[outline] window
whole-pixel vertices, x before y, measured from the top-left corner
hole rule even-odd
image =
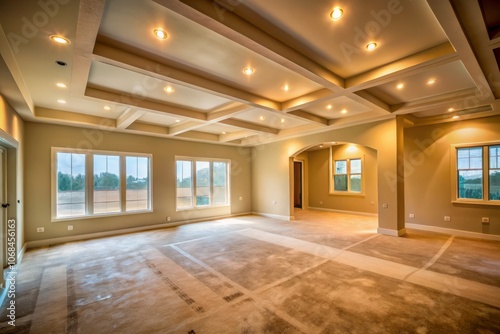
[[[53,158],[55,167],[53,171],[52,220],[56,220],[112,214],[120,214],[135,211],[149,211],[151,207],[150,155],[145,155],[95,151],[72,151],[71,149],[53,148]]]
[[[362,193],[362,162],[360,157],[355,159],[334,160],[333,191],[335,192],[339,192]]]
[[[176,197],[177,209],[180,210],[196,208],[205,208],[209,207],[229,205],[229,176],[228,172],[230,165],[229,160],[201,159],[181,157],[176,157],[176,174],[177,182]]]
[[[477,144],[466,146],[452,146],[452,201],[467,203],[485,204],[500,205],[500,145]]]

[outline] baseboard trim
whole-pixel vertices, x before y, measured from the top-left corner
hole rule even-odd
[[[53,238],[26,242],[25,247],[27,249],[69,242],[93,239],[103,237],[119,235],[124,234],[165,228],[206,221],[210,221],[227,218],[231,218],[240,216],[251,215],[251,212],[247,212],[243,213],[234,214],[193,219],[160,224],[129,228],[100,232],[72,236]]]
[[[426,225],[407,223],[404,225],[408,228],[428,231],[459,236],[466,237],[483,239],[487,240],[491,240],[500,241],[500,235],[485,234],[483,233],[467,231],[447,228]]]
[[[341,210],[325,208],[313,207],[308,207],[308,209],[313,210],[323,211],[339,213],[357,215],[374,217],[378,217],[378,214],[374,213],[369,213],[353,211]]]
[[[383,228],[377,228],[377,233],[380,234],[392,236],[400,237],[406,234],[406,230],[405,228],[398,230],[389,229]]]
[[[276,219],[288,221],[294,220],[294,216],[289,216],[273,214],[258,212],[252,212],[253,215],[263,216],[264,217]]]

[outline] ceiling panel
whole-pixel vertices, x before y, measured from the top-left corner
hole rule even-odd
[[[214,109],[230,102],[230,100],[211,94],[177,84],[175,84],[114,66],[99,62],[93,60],[88,82],[93,85],[99,86],[124,93],[130,96],[156,100],[182,106],[200,111],[210,111]],[[170,86],[173,91],[169,93],[164,89]]]
[[[288,129],[307,124],[307,122],[282,114],[261,109],[253,109],[237,115],[234,118],[242,120],[260,125],[277,129]]]
[[[346,117],[360,114],[365,113],[372,110],[370,108],[347,97],[343,96],[337,98],[331,99],[317,104],[303,110],[315,115],[320,116],[327,119],[333,119]]]
[[[209,125],[198,128],[197,127],[197,131],[215,134],[226,134],[243,130],[243,129],[237,127],[221,124],[211,124]]]
[[[187,121],[187,119],[179,116],[180,117],[175,117],[165,114],[147,112],[139,118],[138,117],[138,121],[139,121],[152,124],[164,126],[170,126],[178,124],[182,124],[180,123]]]

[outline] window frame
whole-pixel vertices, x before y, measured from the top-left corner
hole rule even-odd
[[[332,152],[330,149],[329,170],[329,195],[354,196],[365,197],[365,174],[364,153],[358,156],[348,157],[341,157],[334,159]],[[348,189],[345,191],[339,190],[335,190],[334,183],[334,179],[335,175],[347,175],[347,185]],[[351,191],[351,175],[361,175],[361,191]],[[346,174],[335,174],[335,165],[337,161],[346,161],[347,167]],[[351,160],[360,160],[361,166],[361,173],[351,173]]]
[[[174,177],[175,183],[175,203],[176,211],[198,210],[214,208],[227,207],[231,205],[230,187],[231,169],[231,159],[226,159],[199,157],[175,156],[175,173]],[[191,206],[185,206],[179,207],[177,201],[178,188],[177,179],[177,161],[191,161],[191,191],[192,197]],[[209,196],[210,200],[210,205],[197,205],[196,202],[197,193],[196,188],[196,162],[209,162],[209,182],[210,192]],[[226,163],[226,195],[227,199],[226,203],[218,204],[214,204],[214,178],[213,171],[214,173],[213,164],[215,162],[222,162]]]
[[[451,202],[455,204],[476,205],[500,206],[500,200],[490,200],[490,193],[489,189],[490,181],[490,161],[489,148],[492,146],[500,146],[500,142],[495,141],[493,142],[463,143],[461,144],[452,144],[450,150],[450,165],[451,187]],[[458,165],[458,150],[465,148],[475,148],[473,147],[482,148],[482,199],[464,198],[459,198]]]
[[[97,218],[136,214],[149,213],[153,212],[153,175],[152,170],[153,158],[152,154],[129,152],[80,149],[61,147],[51,147],[51,222],[56,222]],[[85,172],[86,176],[85,187],[85,215],[57,217],[57,182],[58,178],[57,161],[57,153],[81,154],[85,155]],[[120,184],[119,190],[120,192],[120,211],[114,212],[94,213],[94,155],[119,156],[120,172],[119,178]],[[148,209],[126,211],[126,174],[125,161],[126,157],[145,157],[149,159],[148,173],[149,177],[148,202]]]

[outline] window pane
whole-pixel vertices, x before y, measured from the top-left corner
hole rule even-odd
[[[126,211],[146,210],[150,209],[150,188],[149,165],[149,157],[136,157],[126,156]]]
[[[177,183],[177,208],[188,207],[193,207],[193,199],[192,176],[192,161],[176,161]]]
[[[493,146],[489,148],[489,161],[490,169],[499,169],[500,167],[500,146]]]
[[[347,175],[334,175],[334,190],[337,191],[347,191]]]
[[[196,206],[210,205],[210,162],[206,161],[196,161],[195,166],[196,164]]]
[[[490,163],[489,180],[489,200],[500,200],[500,146],[490,146],[489,149],[489,159]]]
[[[228,202],[227,181],[227,162],[213,162],[213,200],[214,204],[225,204]]]
[[[56,217],[68,217],[85,215],[86,211],[85,207],[86,193],[85,155],[81,154],[65,153],[59,152],[56,154],[57,166],[57,183],[56,187],[57,191],[56,206]]]
[[[350,160],[350,173],[353,174],[361,174],[361,159],[354,159]]]
[[[482,199],[482,171],[472,170],[467,170],[463,171],[458,171],[458,185],[459,183],[458,196],[459,198]]]
[[[338,160],[340,161],[335,161],[335,174],[347,174],[347,161],[345,160]]]
[[[350,175],[350,191],[355,192],[361,192],[361,175]]]
[[[121,211],[120,200],[120,156],[94,155],[94,214],[102,213],[119,212]]]

